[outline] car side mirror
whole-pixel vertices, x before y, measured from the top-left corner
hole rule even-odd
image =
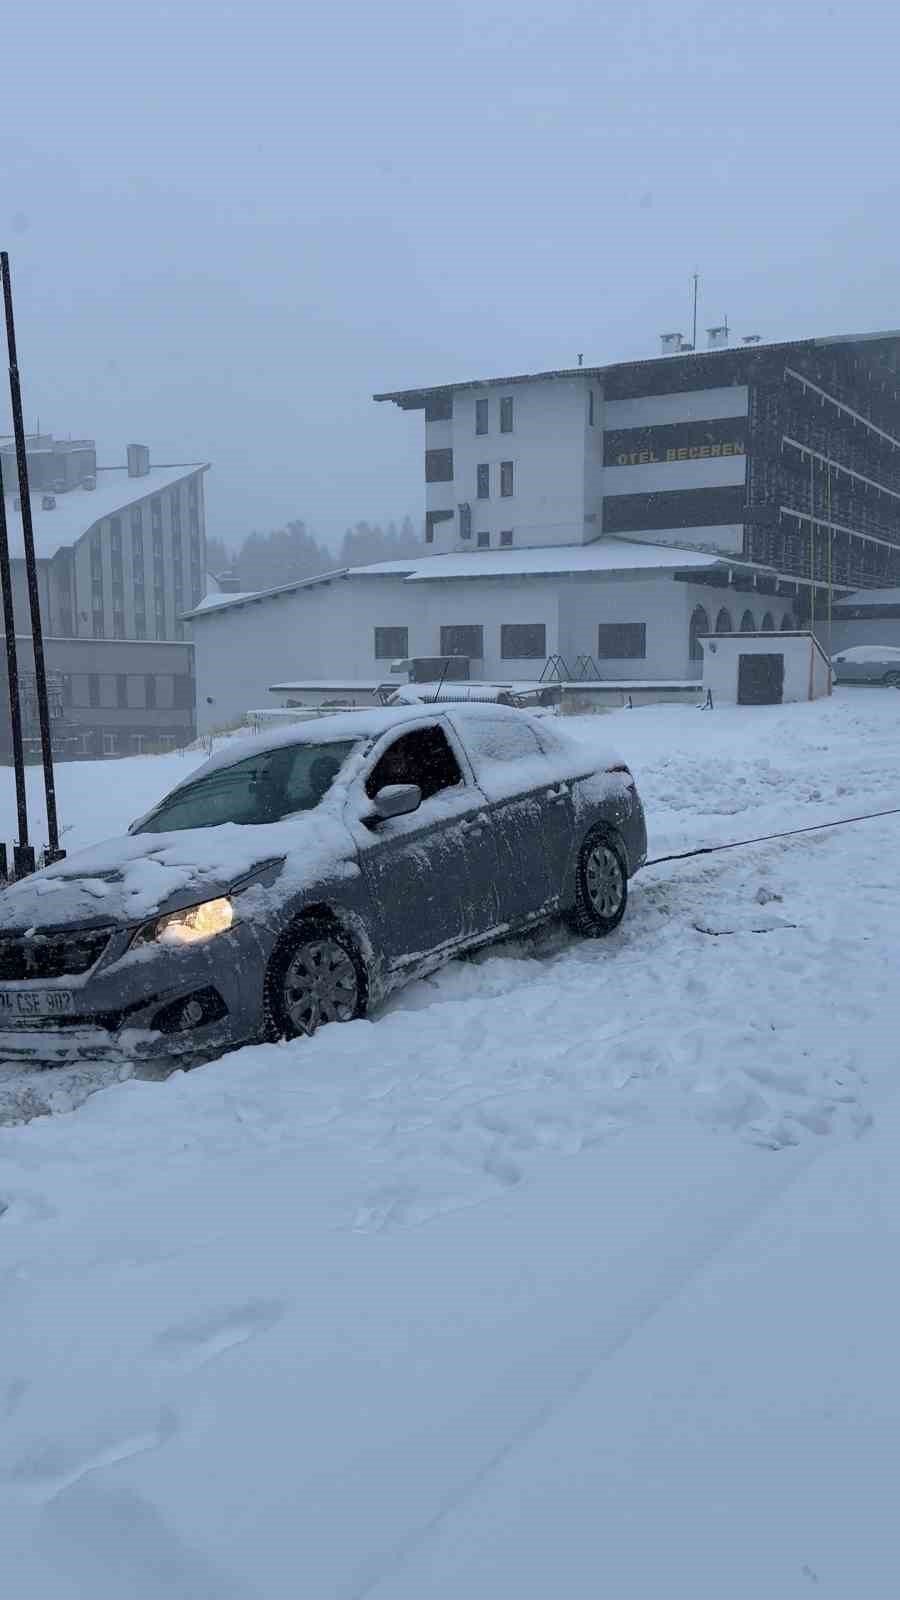
[[[398,816],[412,813],[418,809],[422,801],[421,788],[415,784],[398,784],[382,787],[374,797],[374,820],[383,821]]]

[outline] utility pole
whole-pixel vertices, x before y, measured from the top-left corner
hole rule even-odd
[[[14,874],[18,876],[33,869],[34,864],[28,836],[28,822],[17,654],[12,582],[2,465],[0,462],[0,583],[5,631],[11,742],[15,781],[18,829],[18,839],[14,847]]]
[[[48,830],[48,847],[45,859],[50,862],[60,859],[64,852],[60,852],[51,736],[39,591],[36,565],[20,382],[18,368],[8,252],[0,253],[0,272],[6,321],[11,398],[31,627]]]

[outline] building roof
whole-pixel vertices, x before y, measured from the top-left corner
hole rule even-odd
[[[900,329],[858,334],[844,334],[813,338],[764,342],[750,346],[730,345],[717,349],[683,350],[601,365],[580,366],[518,374],[496,378],[482,378],[373,394],[373,400],[377,402],[391,401],[406,410],[424,409],[427,396],[469,389],[512,385],[543,380],[593,379],[636,366],[651,366],[679,359],[713,359],[771,349],[892,340],[900,341]]]
[[[224,604],[249,600],[255,596],[256,591],[232,591],[228,592],[222,591],[215,591],[207,594],[194,610],[194,612],[209,610]]]
[[[839,602],[842,607],[865,607],[896,606],[900,605],[900,588],[895,587],[876,589],[863,589],[843,596]]]
[[[253,605],[339,579],[396,577],[408,581],[497,577],[517,577],[640,571],[681,571],[686,569],[741,568],[751,565],[741,560],[713,553],[608,538],[585,545],[555,546],[430,555],[349,568],[341,568],[247,595],[214,595],[212,605],[205,603],[184,614],[185,620],[198,621],[234,607]]]
[[[155,468],[141,477],[129,477],[126,467],[97,469],[95,490],[88,490],[78,487],[57,495],[53,510],[43,510],[41,502],[44,491],[34,492],[30,495],[36,556],[41,559],[49,559],[60,549],[73,544],[98,521],[115,514],[137,500],[165,489],[201,470],[206,470],[206,463],[189,463]],[[15,509],[16,488],[5,482],[6,508],[10,553],[16,559],[24,556],[21,513]]]

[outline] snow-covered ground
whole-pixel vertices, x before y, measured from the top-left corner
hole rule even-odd
[[[381,1016],[289,1045],[258,1047],[162,1083],[123,1081],[66,1114],[0,1130],[0,1546],[5,1589],[18,1600],[352,1600],[529,1600],[614,1595],[617,1600],[788,1600],[814,1592],[871,1600],[896,1593],[900,1550],[891,1490],[900,1473],[896,1274],[900,1110],[894,1079],[900,1023],[900,816],[649,869],[635,882],[628,920],[610,942],[580,943],[555,933],[461,963],[395,997]],[[900,805],[900,696],[861,688],[813,705],[740,710],[657,707],[569,721],[587,743],[616,744],[635,770],[648,811],[653,856]],[[61,808],[73,848],[125,823],[186,771],[186,756],[60,769]],[[48,1073],[6,1081],[6,1114],[75,1105],[96,1083]]]

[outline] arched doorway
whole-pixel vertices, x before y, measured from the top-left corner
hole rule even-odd
[[[769,611],[764,614],[761,626],[761,631],[766,632],[775,631],[775,624],[773,614]]]
[[[781,624],[781,631],[792,631],[795,627],[795,622],[793,616],[789,613],[784,613]]]
[[[710,634],[709,616],[703,606],[698,605],[694,608],[690,622],[689,645],[689,656],[691,661],[700,661],[703,657],[702,647],[699,642],[701,636]]]
[[[740,632],[745,633],[756,632],[755,618],[752,612],[748,609],[743,612],[740,624]]]
[[[719,611],[716,619],[715,632],[718,634],[733,633],[733,625],[730,613],[724,606]]]

